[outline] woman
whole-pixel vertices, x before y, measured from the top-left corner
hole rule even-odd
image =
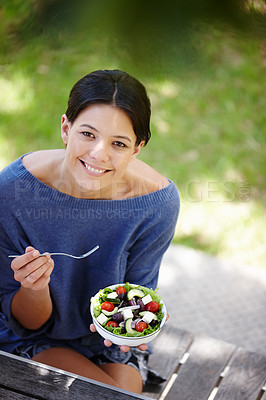
[[[179,197],[173,182],[169,181],[149,166],[136,158],[142,146],[146,145],[150,137],[150,103],[143,85],[136,79],[124,72],[116,70],[101,70],[90,73],[75,84],[70,93],[67,111],[62,117],[61,134],[66,149],[37,151],[23,156],[6,167],[0,174],[0,269],[1,273],[0,292],[0,349],[19,355],[109,384],[140,393],[142,389],[142,378],[138,369],[138,352],[123,345],[120,350],[109,341],[102,341],[92,324],[89,309],[91,297],[101,288],[114,283],[128,282],[156,288],[161,260],[172,239],[179,210]],[[76,255],[85,253],[96,245],[100,248],[87,258],[79,261],[66,257],[45,255],[39,256],[45,252],[64,252]],[[22,255],[10,263],[9,254]],[[148,345],[141,345],[139,350],[146,351]]]

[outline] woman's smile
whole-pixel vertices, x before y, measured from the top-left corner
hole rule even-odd
[[[85,167],[88,172],[89,175],[94,176],[100,176],[106,173],[112,171],[109,169],[104,169],[99,167],[93,166],[80,159],[80,161],[84,167]]]

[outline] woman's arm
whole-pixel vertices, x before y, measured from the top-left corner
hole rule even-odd
[[[52,302],[49,287],[50,278],[54,265],[53,261],[49,255],[45,256],[39,257],[39,252],[31,247],[27,247],[25,254],[13,260],[11,267],[14,272],[14,279],[21,283],[21,287],[15,294],[11,303],[11,312],[15,319],[26,329],[35,330],[40,328],[49,318],[52,312]]]

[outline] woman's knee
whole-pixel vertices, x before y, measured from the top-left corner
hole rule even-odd
[[[74,350],[68,348],[60,347],[52,347],[41,352],[35,355],[32,359],[35,361],[57,368],[79,375],[114,386],[118,387],[119,386],[116,381],[105,372],[84,356]]]
[[[118,363],[107,363],[105,364],[101,364],[99,367],[110,376],[117,382],[119,387],[123,389],[138,393],[142,393],[143,385],[142,378],[138,370],[130,365]]]

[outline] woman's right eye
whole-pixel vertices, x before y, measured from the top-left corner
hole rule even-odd
[[[86,131],[82,131],[84,132],[81,132],[83,136],[88,137],[92,137],[93,139],[94,135],[90,132]]]

